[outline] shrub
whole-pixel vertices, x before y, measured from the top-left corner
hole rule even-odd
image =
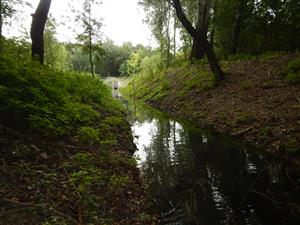
[[[285,78],[286,81],[290,83],[299,83],[300,81],[300,57],[297,57],[288,63],[287,68],[287,74]]]
[[[0,55],[0,112],[1,124],[10,127],[16,127],[28,130],[33,130],[40,133],[41,135],[50,136],[64,135],[72,132],[82,125],[92,124],[95,119],[100,116],[101,108],[105,108],[113,113],[119,112],[122,106],[115,101],[111,95],[110,90],[105,86],[101,80],[95,79],[88,75],[69,72],[65,73],[53,70],[49,68],[30,61],[28,62],[19,61],[10,56],[6,56]]]

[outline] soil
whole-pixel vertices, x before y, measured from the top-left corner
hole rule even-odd
[[[300,87],[299,83],[290,83],[285,81],[286,69],[287,64],[298,55],[285,55],[266,59],[260,59],[252,60],[227,62],[223,64],[228,68],[225,81],[221,82],[214,88],[207,90],[202,90],[198,88],[193,88],[184,94],[178,94],[185,88],[185,82],[183,82],[181,69],[166,74],[168,80],[170,85],[169,91],[166,95],[159,99],[147,101],[151,104],[178,117],[184,118],[202,127],[209,127],[221,133],[235,137],[242,141],[247,142],[269,152],[282,154],[288,157],[299,159],[300,146]],[[184,76],[184,80],[188,79],[193,80],[199,74],[195,73],[191,73],[188,77]],[[194,71],[192,67],[190,71]]]
[[[135,148],[129,126],[125,121],[124,115],[124,126],[111,126],[112,135],[117,137],[116,142],[84,145],[73,136],[48,139],[37,134],[0,126],[0,221],[0,225],[65,224],[79,225],[88,224],[120,224],[124,225],[141,224],[156,224],[156,219],[150,209],[151,207],[140,179],[138,170],[132,155]]]

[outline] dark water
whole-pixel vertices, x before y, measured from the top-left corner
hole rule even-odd
[[[284,166],[282,162],[268,160],[265,156],[258,154],[256,150],[241,146],[232,140],[217,135],[205,130],[198,129],[185,122],[179,122],[160,112],[144,105],[132,106],[122,99],[126,103],[128,110],[128,119],[132,126],[132,130],[138,150],[135,155],[138,160],[140,170],[143,178],[158,204],[161,215],[161,224],[180,225],[192,225],[196,224],[215,225],[223,224],[238,225],[246,224],[255,225],[300,224],[300,197],[300,172],[295,168]]]

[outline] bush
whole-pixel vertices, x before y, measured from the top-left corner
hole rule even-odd
[[[0,121],[4,126],[36,131],[45,136],[55,136],[69,134],[81,126],[92,124],[95,119],[100,116],[102,107],[113,112],[119,112],[122,106],[115,101],[111,95],[110,90],[105,86],[101,80],[95,79],[88,75],[69,72],[67,73],[59,72],[30,61],[20,61],[10,56],[4,56],[0,56]]]
[[[290,83],[299,83],[300,81],[300,57],[297,57],[288,63],[287,68],[287,74],[285,78],[286,81]]]

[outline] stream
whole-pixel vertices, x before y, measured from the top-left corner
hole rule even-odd
[[[191,123],[173,118],[162,112],[146,105],[130,103],[121,96],[116,88],[113,88],[113,94],[127,107],[128,121],[131,125],[134,141],[138,149],[135,154],[142,178],[157,204],[161,217],[160,224],[177,225],[218,225],[222,224],[233,225],[300,225],[300,203],[300,178],[299,169],[285,166],[277,160],[272,160],[256,149],[238,143],[230,138],[219,135],[207,130],[194,127]]]

